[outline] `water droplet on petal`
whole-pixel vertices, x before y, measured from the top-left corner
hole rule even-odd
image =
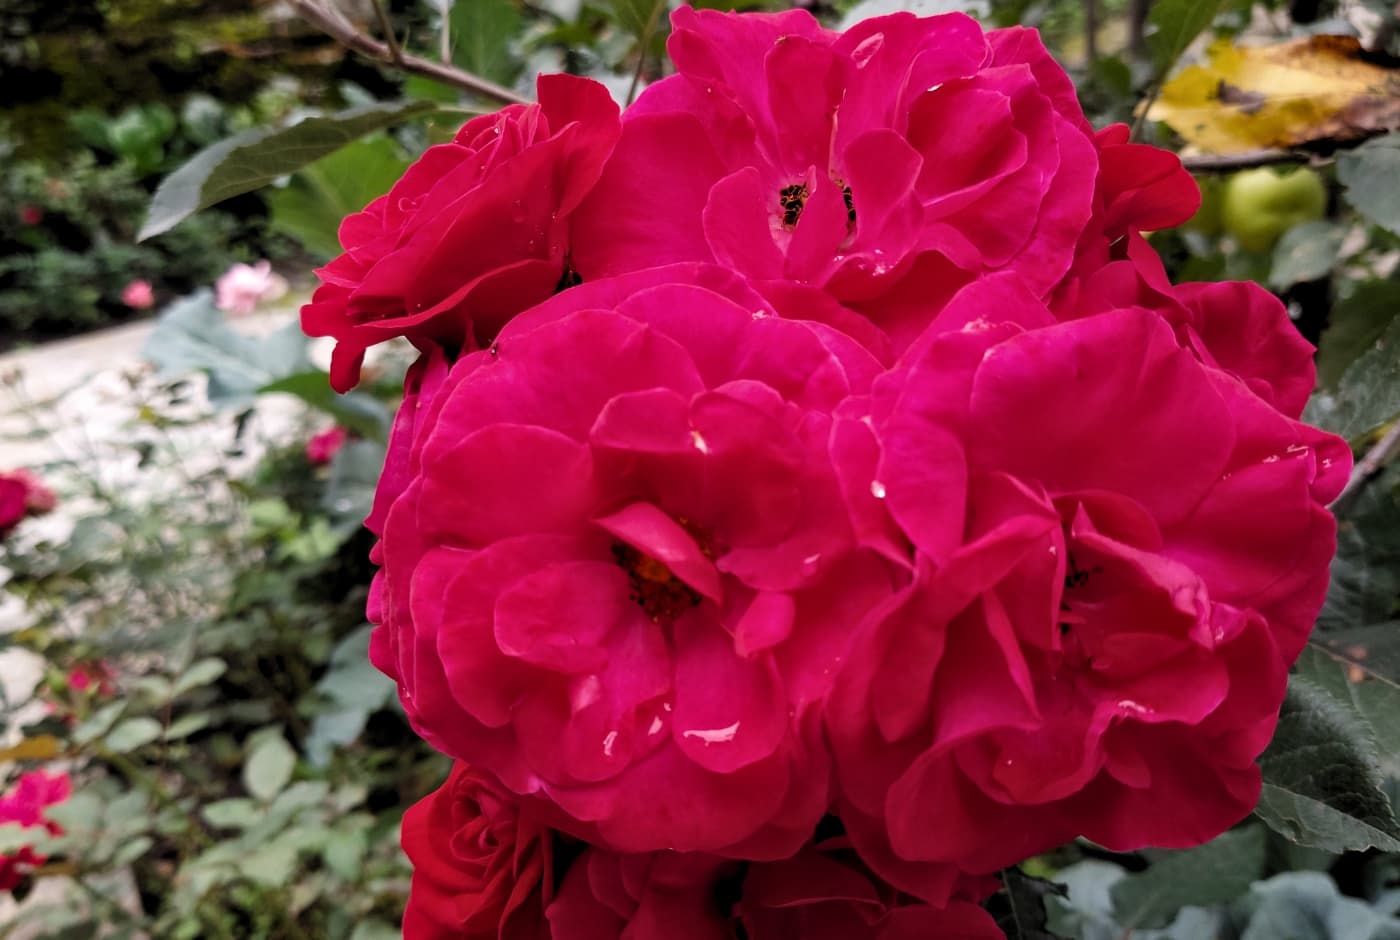
[[[611,731],[605,737],[603,741],[603,750],[605,757],[612,757],[618,735],[618,731]]]
[[[698,430],[692,429],[691,434],[692,441],[695,449],[704,454],[710,453],[707,442]]]
[[[886,496],[886,487],[881,481],[872,481],[870,488],[872,496],[877,499],[884,499]]]
[[[714,744],[731,743],[737,735],[741,723],[737,721],[731,725],[721,729],[699,730],[690,730],[683,732],[683,737],[697,739],[707,746]]]

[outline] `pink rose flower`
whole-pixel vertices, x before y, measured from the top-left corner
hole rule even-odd
[[[854,545],[854,533],[832,506],[840,491],[826,448],[833,407],[867,386],[879,367],[860,346],[824,325],[774,316],[763,300],[726,273],[690,265],[575,287],[510,323],[493,346],[461,358],[426,405],[418,403],[407,458],[391,457],[390,487],[402,490],[388,507],[375,557],[384,564],[371,603],[374,663],[395,679],[413,727],[440,750],[496,774],[509,789],[555,805],[554,826],[618,851],[675,849],[774,858],[797,850],[827,807],[827,761],[815,714],[860,613],[891,592],[896,569]]]
[[[345,427],[335,426],[312,436],[307,442],[305,449],[305,455],[308,462],[316,466],[323,466],[330,463],[348,439],[348,431]]]
[[[591,847],[573,862],[548,913],[552,940],[735,940],[729,912],[719,903],[720,884],[737,878],[739,866],[707,855],[664,852],[625,855]]]
[[[902,345],[912,339],[956,286],[986,271],[1016,271],[1034,291],[1049,290],[1067,271],[1093,205],[1097,159],[1094,142],[1069,80],[1031,31],[1016,29],[985,33],[969,16],[896,14],[863,21],[843,34],[825,32],[805,10],[764,16],[682,8],[674,13],[669,48],[679,74],[649,86],[624,116],[622,136],[600,182],[578,213],[575,264],[585,280],[675,261],[715,261],[758,281],[790,281],[816,285],[867,315]]]
[[[19,219],[22,224],[28,226],[34,226],[39,224],[43,221],[44,214],[41,208],[32,204],[24,204],[19,207],[18,214]]]
[[[406,336],[422,349],[438,344],[453,354],[487,345],[508,319],[577,279],[570,262],[572,213],[594,184],[618,137],[618,110],[605,87],[588,79],[549,74],[538,79],[538,105],[515,105],[468,122],[450,143],[430,148],[389,192],[343,222],[339,235],[346,252],[317,272],[323,283],[301,314],[308,335],[336,337],[330,381],[342,393],[356,384],[365,349],[396,336]]]
[[[987,912],[966,897],[953,900],[936,907],[910,898],[881,881],[844,844],[809,847],[788,860],[750,865],[746,873],[736,913],[748,940],[972,940],[1004,940],[1004,935]],[[965,880],[964,888],[977,898],[996,890],[995,878],[985,887],[976,880]]]
[[[1061,318],[1070,319],[1136,306],[1156,311],[1172,326],[1180,344],[1204,363],[1225,370],[1245,382],[1253,392],[1291,418],[1300,417],[1315,384],[1314,347],[1299,334],[1280,299],[1253,282],[1216,282],[1171,284],[1155,250],[1135,232],[1122,237],[1111,258],[1098,267],[1066,281],[1051,298],[1051,309]]]
[[[122,303],[133,309],[148,309],[154,304],[154,295],[152,287],[148,281],[137,279],[127,284],[121,295]]]
[[[0,825],[15,825],[25,828],[42,826],[52,835],[61,835],[63,830],[55,823],[44,818],[45,810],[50,806],[68,800],[73,786],[67,773],[48,774],[39,770],[23,773],[14,789],[0,799]],[[31,846],[23,846],[14,855],[0,856],[0,890],[11,891],[35,868],[43,864],[46,858],[36,853]]]
[[[262,302],[276,299],[286,293],[287,285],[286,280],[272,272],[271,261],[262,260],[253,265],[236,263],[223,275],[217,279],[215,287],[217,309],[234,316],[245,316],[251,314]]]
[[[1337,530],[1326,506],[1346,481],[1351,454],[1344,442],[1283,415],[1241,379],[1201,359],[1160,315],[1133,306],[1063,323],[1014,280],[994,278],[965,289],[893,372],[879,381],[866,409],[849,409],[834,437],[849,481],[863,481],[878,499],[847,497],[858,529],[890,556],[905,553],[915,581],[868,621],[824,711],[840,779],[840,814],[857,848],[875,871],[898,887],[935,901],[946,892],[946,865],[988,873],[1081,835],[1113,850],[1197,845],[1227,829],[1254,808],[1261,782],[1255,760],[1272,736],[1287,677],[1323,600]]]

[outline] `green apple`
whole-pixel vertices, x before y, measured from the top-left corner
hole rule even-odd
[[[1270,251],[1283,233],[1296,225],[1320,219],[1325,215],[1328,199],[1327,189],[1320,176],[1309,168],[1300,168],[1283,172],[1265,167],[1237,172],[1226,185],[1221,208],[1221,217],[1225,229],[1247,251],[1262,253]]]
[[[1204,175],[1195,177],[1201,192],[1202,200],[1200,208],[1195,215],[1182,226],[1186,229],[1199,232],[1207,236],[1218,236],[1222,229],[1222,206],[1224,185],[1225,181],[1216,175]]]

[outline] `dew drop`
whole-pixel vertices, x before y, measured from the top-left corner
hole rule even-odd
[[[731,725],[721,729],[699,730],[690,730],[683,732],[683,737],[697,739],[707,746],[714,744],[731,743],[737,735],[741,723],[737,721]]]
[[[886,496],[886,487],[881,481],[873,481],[870,485],[870,490],[873,497],[877,499],[884,499]]]
[[[612,757],[618,735],[618,731],[611,731],[605,737],[603,741],[603,750],[605,757]]]

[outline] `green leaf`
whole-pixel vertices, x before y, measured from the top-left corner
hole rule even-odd
[[[1293,872],[1278,875],[1255,886],[1249,896],[1234,906],[1237,918],[1248,923],[1239,940],[1400,940],[1400,921],[1368,906],[1365,902],[1342,896],[1334,882],[1325,874],[1310,872]]]
[[[654,34],[667,28],[668,21],[665,15],[666,0],[610,0],[607,4],[615,21],[627,32],[639,40],[650,31]]]
[[[208,823],[219,828],[244,829],[259,821],[263,816],[263,812],[256,801],[245,798],[231,798],[208,803],[201,808],[201,814]]]
[[[425,100],[364,105],[329,115],[313,115],[285,128],[251,130],[206,147],[162,181],[154,194],[137,240],[143,240],[163,233],[196,212],[237,195],[255,190],[302,168],[369,133],[435,112],[438,106]],[[460,5],[471,8],[475,2]]]
[[[398,144],[389,135],[378,134],[352,142],[297,172],[285,188],[270,190],[267,196],[272,212],[271,227],[289,235],[324,260],[341,253],[338,231],[344,218],[363,209],[371,201],[388,192],[407,168],[408,162]]]
[[[119,754],[124,754],[150,743],[161,737],[163,730],[162,723],[152,718],[143,716],[125,720],[116,726],[106,737],[104,743],[109,750]]]
[[[509,85],[519,72],[520,64],[512,52],[512,42],[521,31],[522,21],[520,10],[512,0],[465,0],[454,4],[449,14],[452,60],[458,67],[503,85]]]
[[[322,853],[328,868],[347,881],[355,881],[359,876],[361,864],[368,848],[364,833],[359,831],[333,833],[327,841]]]
[[[1303,845],[1339,852],[1376,847],[1386,851],[1400,851],[1400,828],[1382,788],[1383,777],[1365,727],[1324,689],[1303,676],[1293,676],[1273,741],[1260,760],[1265,783],[1256,814],[1284,837]]]
[[[1295,674],[1308,680],[1329,693],[1337,703],[1350,711],[1368,734],[1371,748],[1387,776],[1400,779],[1400,684],[1377,678],[1361,664],[1372,658],[1367,647],[1359,643],[1341,644],[1336,654],[1315,638],[1295,664]],[[1400,640],[1395,627],[1389,629],[1392,641]]]
[[[74,742],[81,745],[88,743],[104,735],[111,729],[126,707],[126,702],[113,702],[104,706],[87,719],[75,727],[72,736]]]
[[[1360,283],[1348,294],[1337,301],[1330,314],[1330,324],[1320,337],[1318,357],[1319,384],[1324,387],[1335,387],[1344,373],[1360,355],[1373,346],[1400,312],[1400,280],[1378,279]]]
[[[1316,394],[1310,404],[1304,419],[1353,441],[1389,421],[1400,411],[1400,316],[1392,320],[1379,337],[1342,375],[1334,392]]]
[[[1209,27],[1229,0],[1157,0],[1152,6],[1147,22],[1153,30],[1147,38],[1156,75],[1160,78],[1165,77],[1182,54],[1201,32]]]
[[[401,940],[401,931],[392,925],[378,920],[359,921],[348,940]]]
[[[1127,876],[1116,883],[1111,890],[1115,919],[1125,928],[1158,928],[1167,926],[1182,908],[1188,906],[1206,906],[1229,901],[1247,892],[1253,882],[1264,875],[1266,862],[1266,828],[1254,823],[1231,831],[1197,848],[1161,854],[1145,872]]]
[[[290,781],[296,763],[296,754],[281,734],[267,735],[256,743],[244,766],[243,781],[248,792],[263,802],[271,801]]]
[[[1347,200],[1366,218],[1395,234],[1400,234],[1400,188],[1395,185],[1400,176],[1400,134],[1392,133],[1368,142],[1340,157],[1337,166],[1338,178],[1343,185]]]
[[[144,855],[154,844],[154,840],[149,836],[142,835],[124,842],[113,856],[111,861],[114,867],[122,867],[133,863]]]
[[[323,501],[324,508],[336,518],[360,520],[367,515],[372,505],[377,482],[385,461],[385,448],[372,440],[349,441],[337,451],[332,461]]]
[[[245,336],[230,328],[221,312],[214,306],[212,294],[206,289],[174,303],[162,313],[142,352],[143,357],[157,366],[164,375],[175,376],[201,371],[209,375],[208,393],[211,403],[226,406],[248,404],[263,387],[309,369],[306,352],[307,341],[296,322],[264,337]]]
[[[164,736],[167,741],[179,740],[202,730],[211,723],[211,714],[203,712],[184,715],[174,721],[166,728]]]
[[[1063,886],[1028,875],[1018,868],[1008,868],[1001,873],[1004,888],[990,899],[987,906],[1008,940],[1062,940],[1048,930],[1047,922],[1049,915],[1046,904],[1048,898],[1065,896],[1066,890]]]
[[[174,683],[172,691],[173,696],[178,696],[190,690],[210,684],[219,678],[225,673],[227,666],[223,660],[215,658],[207,658],[198,661],[191,665]]]
[[[393,417],[383,402],[371,395],[359,391],[337,394],[331,389],[326,372],[310,371],[290,376],[262,387],[258,393],[283,393],[293,395],[312,407],[331,415],[338,424],[356,432],[369,440],[385,443]]]
[[[1276,289],[1285,289],[1295,284],[1319,279],[1327,275],[1335,265],[1346,230],[1343,226],[1324,221],[1315,221],[1292,227],[1286,232],[1275,247],[1269,279],[1270,285]]]
[[[285,887],[296,868],[297,858],[297,851],[295,847],[282,841],[274,841],[263,845],[239,862],[239,871],[246,878],[256,883],[275,888]]]

